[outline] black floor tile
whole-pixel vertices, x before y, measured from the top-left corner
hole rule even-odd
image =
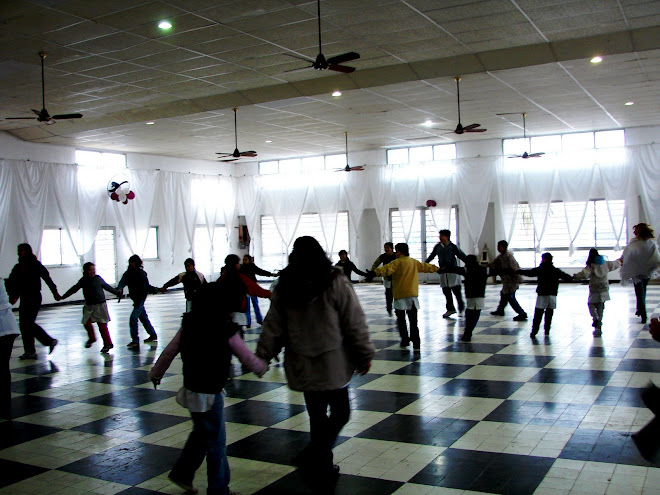
[[[395,414],[360,433],[355,437],[389,441],[448,447],[455,442],[479,422],[476,421],[446,418],[439,418],[410,415],[399,415]]]
[[[40,377],[30,378],[23,380],[12,382],[11,387],[12,392],[22,394],[30,394],[43,391],[52,388],[53,377],[47,376],[38,376]]]
[[[555,358],[555,356],[527,355],[505,354],[495,354],[480,363],[480,365],[501,366],[531,367],[542,368]]]
[[[6,421],[0,423],[0,449],[4,449],[10,447],[39,438],[55,433],[62,430],[57,428],[32,424],[15,421]]]
[[[168,391],[143,388],[134,388],[132,387],[81,401],[86,403],[133,409],[169,398],[176,395],[176,393]]]
[[[613,375],[613,371],[595,370],[581,370],[548,368],[544,368],[527,381],[531,382],[552,383],[567,384],[594,385],[606,385]]]
[[[119,494],[117,495],[157,495],[162,494],[162,492],[158,492],[137,487],[132,487],[130,488],[117,493]]]
[[[243,380],[236,378],[227,382],[225,389],[227,397],[247,399],[257,396],[275,389],[287,386],[286,383],[282,383],[247,380]]]
[[[644,466],[652,465],[640,455],[629,433],[619,431],[578,429],[572,436],[560,455],[560,458],[588,461],[614,463]]]
[[[57,470],[94,478],[130,485],[136,485],[154,477],[169,471],[180,455],[180,449],[137,442],[130,442],[61,467]]]
[[[541,402],[510,400],[506,400],[492,411],[483,421],[489,421],[525,424],[553,425],[571,427],[575,428],[580,424],[590,409],[589,405],[572,404],[549,402]]]
[[[644,359],[623,359],[620,363],[616,370],[617,371],[623,371],[646,372],[658,372],[659,368],[658,364],[658,360]]]
[[[2,488],[35,476],[47,471],[48,469],[36,466],[24,464],[8,460],[0,459],[0,473],[3,473],[0,477],[0,488]]]
[[[449,364],[437,363],[426,363],[417,361],[391,373],[395,375],[427,376],[434,377],[442,377],[453,378],[463,373],[472,367],[472,365]]]
[[[250,400],[248,401],[243,401],[233,405],[225,407],[225,418],[227,422],[231,422],[264,426],[271,426],[303,412],[306,410],[305,406],[293,404],[289,404],[263,401]]]
[[[148,371],[132,369],[125,371],[121,371],[92,379],[89,381],[100,383],[132,387],[137,385],[141,385],[147,383],[152,383],[148,375]]]
[[[479,330],[478,334],[481,335],[509,335],[507,336],[528,335],[529,333],[529,329],[522,327],[491,327]]]
[[[512,395],[514,392],[524,385],[524,382],[461,379],[456,378],[440,386],[431,392],[435,395],[466,396],[471,397],[494,398],[505,399]]]
[[[398,361],[415,361],[419,359],[419,353],[413,352],[410,346],[406,348],[392,349],[382,349],[376,352],[373,359],[377,360]],[[421,341],[423,342],[422,346],[426,346],[423,340]]]
[[[387,392],[371,390],[357,390],[351,389],[350,393],[351,401],[351,408],[354,409],[384,412],[396,412],[420,398],[418,394],[392,392]]]
[[[622,387],[605,386],[599,395],[594,404],[603,405],[607,405],[646,408],[641,398],[641,393],[642,389],[638,389]]]
[[[449,448],[434,461],[428,465],[409,481],[413,483],[490,493],[505,494],[524,493],[531,494],[541,482],[553,463],[555,459],[529,456],[462,450]]]
[[[297,431],[274,428],[266,429],[233,443],[227,447],[227,452],[228,456],[255,460],[287,465],[294,465],[293,458],[309,444],[309,433]],[[343,442],[345,438],[341,436],[338,440],[338,444]]]
[[[404,483],[373,478],[367,478],[341,474],[336,482],[325,482],[304,476],[299,469],[281,478],[264,489],[257,491],[254,495],[342,495],[346,494],[373,495],[390,495],[399,489]]]
[[[11,410],[12,418],[16,419],[25,416],[46,410],[62,406],[70,403],[70,401],[63,400],[45,397],[41,397],[32,395],[23,395],[11,398]]]
[[[129,438],[134,439],[154,433],[189,420],[189,417],[183,417],[137,410],[132,410],[95,421],[73,428],[77,431],[108,436],[115,438]]]

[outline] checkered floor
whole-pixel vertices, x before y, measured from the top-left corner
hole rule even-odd
[[[385,314],[383,288],[373,283],[354,286],[367,314],[376,354],[370,374],[351,381],[352,416],[333,452],[342,472],[336,487],[311,487],[292,465],[292,458],[307,442],[308,420],[301,394],[288,390],[281,365],[273,366],[263,379],[241,373],[239,364],[233,366],[234,377],[227,385],[226,413],[232,489],[244,494],[412,494],[449,495],[485,493],[554,495],[573,494],[660,494],[660,471],[640,457],[629,435],[653,417],[638,395],[650,379],[660,383],[660,345],[651,340],[647,329],[635,318],[633,289],[612,285],[612,300],[606,304],[602,338],[593,338],[587,306],[587,286],[562,284],[550,338],[529,339],[530,322],[514,323],[510,307],[505,317],[490,316],[498,300],[499,286],[488,286],[486,306],[471,343],[459,343],[464,318],[443,319],[444,298],[438,285],[420,286],[422,352],[400,348],[394,319]],[[0,494],[125,494],[182,493],[165,478],[191,428],[188,412],[176,404],[174,397],[182,382],[180,360],[174,362],[158,391],[152,388],[146,372],[178,327],[184,303],[181,291],[150,297],[146,306],[160,339],[157,345],[143,344],[138,352],[127,349],[130,302],[108,302],[113,320],[110,325],[115,347],[108,356],[99,353],[100,342],[85,350],[86,333],[80,323],[81,305],[41,310],[38,322],[60,342],[51,356],[40,346],[38,361],[19,361],[21,341],[17,339],[12,361],[14,421],[0,423]],[[527,284],[517,293],[520,302],[532,315],[536,288]],[[659,314],[660,286],[650,286],[647,309]],[[253,349],[260,328],[252,327],[245,336]],[[195,479],[196,486],[206,487],[204,466]]]

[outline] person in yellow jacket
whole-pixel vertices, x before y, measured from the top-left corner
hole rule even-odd
[[[418,273],[436,273],[440,268],[435,265],[421,262],[409,257],[409,246],[405,243],[397,243],[395,247],[395,254],[397,259],[381,267],[369,272],[368,279],[372,279],[376,276],[392,276],[393,294],[394,301],[393,305],[397,320],[397,324],[401,339],[400,347],[406,347],[412,342],[414,351],[420,349],[420,338],[417,323],[417,311],[420,307],[418,299],[418,288],[419,284]],[[410,323],[410,335],[406,325],[406,313]]]

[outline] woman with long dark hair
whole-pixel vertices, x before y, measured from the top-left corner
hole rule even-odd
[[[268,363],[285,347],[284,365],[289,388],[303,392],[310,420],[310,443],[296,458],[302,469],[321,482],[336,478],[340,469],[333,462],[332,448],[339,433],[350,417],[348,385],[355,370],[363,375],[369,371],[375,348],[370,341],[365,315],[350,282],[339,269],[333,267],[319,243],[313,237],[305,236],[296,240],[289,258],[289,264],[280,274],[279,282],[274,289],[270,308],[265,318],[256,354]]]
[[[22,360],[31,359],[37,359],[35,344],[35,339],[45,346],[49,347],[49,354],[52,353],[58,341],[50,336],[42,327],[36,324],[36,319],[42,302],[41,287],[41,278],[46,283],[57,301],[61,298],[55,284],[51,278],[48,271],[35,256],[30,245],[25,242],[17,246],[18,262],[14,267],[6,283],[10,302],[13,306],[20,297],[19,316],[19,326],[23,341],[24,353],[18,358]]]

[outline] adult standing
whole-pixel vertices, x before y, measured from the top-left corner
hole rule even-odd
[[[257,266],[254,262],[254,258],[248,254],[243,255],[243,263],[240,268],[239,272],[246,276],[256,284],[257,280],[256,275],[260,275],[270,277],[275,277],[278,275],[267,271]],[[245,314],[247,321],[246,327],[251,328],[251,315],[250,304],[251,302],[254,309],[257,324],[262,324],[263,320],[258,301],[258,297],[253,295],[248,295],[247,297]]]
[[[367,273],[362,271],[358,269],[354,263],[348,258],[348,254],[346,250],[340,250],[338,254],[341,259],[334,265],[341,268],[342,268],[343,272],[348,279],[348,280],[352,282],[351,277],[352,272],[354,272],[361,276],[366,277]]]
[[[36,324],[36,319],[42,302],[41,287],[41,278],[48,286],[57,302],[61,299],[56,286],[50,276],[48,271],[35,256],[29,244],[24,243],[17,246],[18,262],[12,270],[6,284],[9,298],[9,303],[13,305],[20,297],[19,316],[19,326],[23,341],[24,353],[18,358],[22,360],[31,359],[37,359],[35,344],[35,338],[43,345],[49,347],[49,354],[52,353],[58,341],[50,336],[42,327]]]
[[[369,371],[375,348],[370,341],[365,315],[349,280],[343,275],[341,270],[335,269],[317,240],[307,235],[295,240],[288,265],[280,274],[279,281],[274,289],[270,308],[265,318],[256,352],[257,356],[269,363],[285,347],[284,366],[289,388],[303,393],[310,420],[310,443],[298,457],[302,468],[320,482],[334,479],[340,470],[333,462],[332,448],[339,433],[350,417],[348,385],[355,370],[364,375]]]
[[[450,241],[452,231],[445,229],[439,231],[439,236],[440,242],[436,244],[433,250],[425,262],[430,263],[436,255],[438,259],[438,266],[441,268],[448,268],[457,266],[457,258],[464,262],[467,259],[465,253],[455,244]],[[453,293],[457,301],[458,311],[462,313],[465,306],[461,292],[461,283],[460,276],[455,273],[448,272],[440,274],[440,284],[446,299],[446,311],[443,315],[444,319],[456,313],[456,308],[454,305],[452,294]]]
[[[647,322],[646,299],[647,286],[650,278],[656,275],[660,262],[660,254],[656,243],[654,240],[654,233],[652,228],[646,223],[639,223],[633,227],[634,238],[626,247],[621,258],[623,265],[621,269],[621,280],[623,284],[633,282],[636,298],[636,311],[635,315],[640,316],[642,325]]]
[[[502,283],[502,289],[500,295],[500,301],[496,310],[490,313],[491,315],[504,316],[504,310],[508,303],[518,315],[512,319],[515,321],[523,321],[527,320],[528,316],[516,299],[515,295],[522,280],[521,276],[515,273],[520,267],[514,256],[508,249],[508,243],[504,240],[500,240],[497,245],[497,249],[499,254],[493,262],[489,264],[492,274],[500,276]]]
[[[15,317],[12,312],[12,306],[9,301],[5,286],[4,280],[0,277],[0,361],[0,380],[2,389],[0,392],[0,418],[10,418],[11,402],[11,374],[9,364],[15,339],[19,333],[18,326]]]
[[[384,252],[376,259],[372,265],[371,270],[372,272],[382,264],[384,266],[393,261],[397,258],[394,252],[394,245],[391,241],[384,244]],[[392,279],[392,275],[383,277],[383,284],[385,288],[386,308],[389,316],[392,316],[393,302]]]

